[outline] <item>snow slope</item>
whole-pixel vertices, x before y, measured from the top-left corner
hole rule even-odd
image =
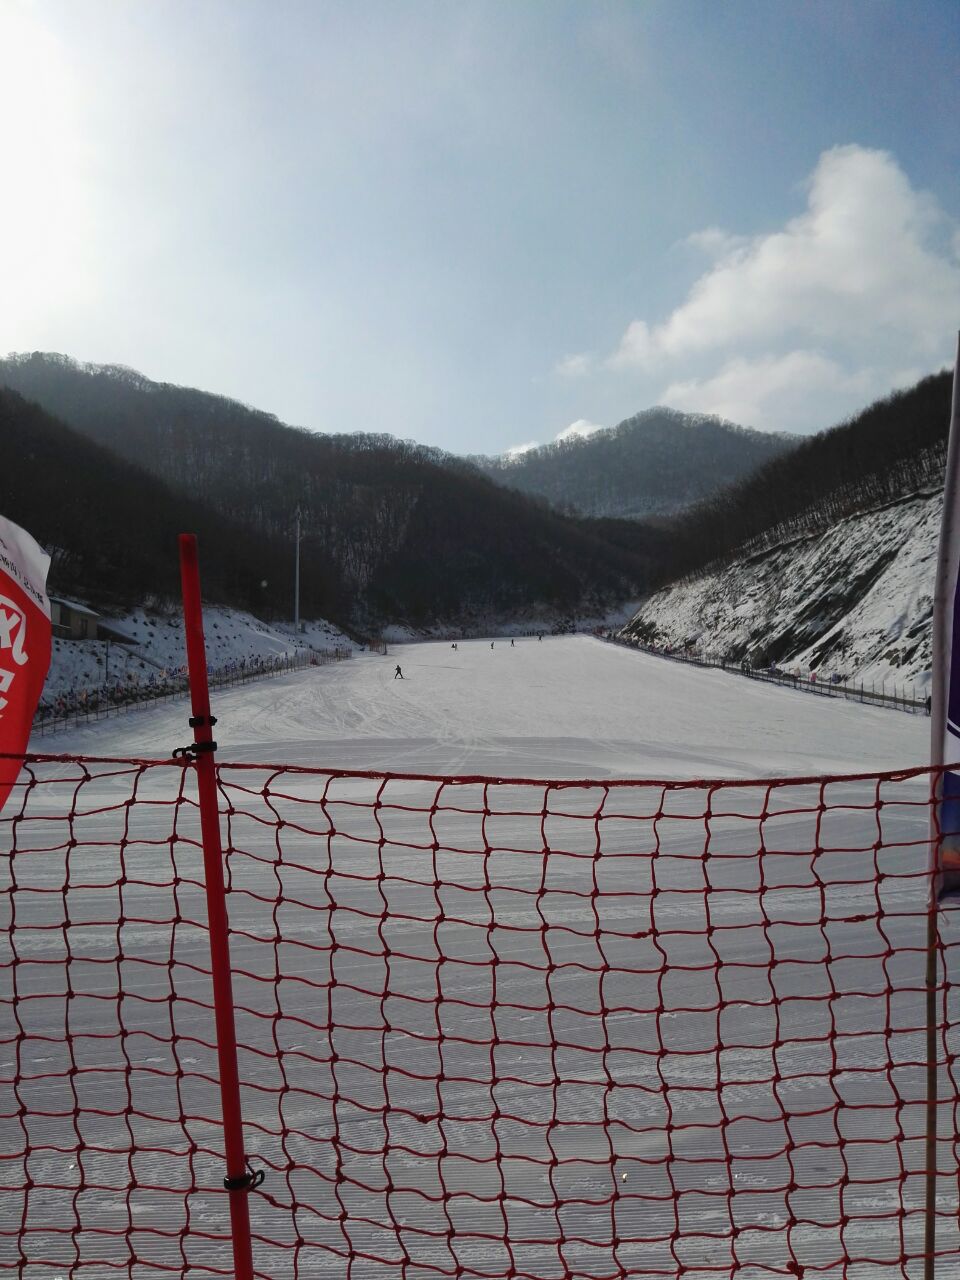
[[[366,1267],[367,1240],[387,1259],[416,1256],[422,1274],[695,1276],[702,1280],[781,1275],[791,1254],[805,1275],[836,1276],[847,1253],[890,1262],[842,1270],[853,1280],[916,1276],[922,1190],[914,1137],[921,1124],[924,1070],[917,1046],[923,1003],[924,879],[904,869],[925,854],[925,782],[910,783],[877,813],[871,788],[848,790],[826,829],[808,788],[796,788],[766,829],[777,838],[759,882],[755,814],[765,801],[740,793],[711,825],[710,880],[702,870],[703,818],[667,825],[656,879],[641,827],[612,824],[595,846],[596,789],[552,792],[554,857],[540,859],[544,822],[517,788],[495,789],[492,823],[478,800],[448,799],[439,826],[423,822],[437,788],[393,781],[379,810],[380,784],[348,779],[333,805],[337,835],[328,836],[324,779],[224,771],[231,807],[231,938],[248,1152],[267,1171],[269,1196],[250,1197],[259,1273],[281,1280],[400,1274],[403,1263]],[[77,1239],[123,1271],[133,1222],[140,1222],[137,1274],[226,1272],[221,1164],[208,1154],[215,1061],[200,887],[197,821],[192,799],[172,811],[176,770],[134,776],[138,805],[128,808],[131,773],[107,769],[31,799],[38,812],[17,827],[16,959],[22,1017],[30,1033],[11,1040],[0,1063],[0,1110],[11,1116],[7,1183],[30,1168],[30,1230],[56,1265],[29,1265],[22,1280],[72,1274]],[[810,696],[577,637],[411,644],[216,694],[219,760],[563,778],[751,776],[897,767],[925,759],[927,719]],[[57,736],[56,750],[163,757],[190,737],[185,704],[161,706]],[[955,1151],[944,1142],[940,1245],[947,1275],[956,1275]],[[48,1189],[66,1186],[88,1231],[40,1234],[64,1215]],[[16,1269],[18,1237],[0,1233],[0,1271]],[[293,1224],[314,1233],[310,1250],[267,1246],[294,1241]],[[652,812],[641,787],[614,810]],[[878,832],[884,840],[884,890],[874,898]],[[811,876],[809,851],[824,842],[828,869]],[[700,876],[714,887],[708,937]],[[104,1082],[120,1090],[119,1111],[102,1102]],[[46,822],[44,807],[79,819]],[[536,1215],[551,1185],[556,1206]],[[124,1195],[129,1168],[143,1185]]]
[[[820,534],[802,537],[665,588],[648,598],[622,633],[677,648],[691,644],[702,651],[738,658],[747,655],[762,666],[773,661],[804,673],[814,669],[824,676],[837,671],[854,680],[912,684],[918,697],[929,687],[932,598],[943,494],[910,495],[900,501],[847,518]]]
[[[54,638],[51,664],[44,690],[44,702],[51,703],[62,693],[92,692],[105,686],[142,685],[161,673],[177,671],[186,661],[181,612],[149,610],[140,607],[117,617],[103,617],[112,630],[129,638],[130,644],[107,640],[79,641]],[[292,656],[299,653],[337,648],[359,649],[358,644],[332,624],[321,619],[303,622],[299,638],[290,624],[269,624],[242,610],[213,606],[204,606],[207,659],[211,670],[239,661]],[[546,613],[507,621],[489,617],[482,627],[486,635],[509,636],[593,631],[600,627],[620,627],[637,611],[638,600],[603,614],[565,617]],[[425,638],[408,627],[396,625],[383,629],[382,636],[393,644]],[[463,633],[439,627],[428,638],[449,640]]]
[[[927,758],[929,726],[927,718],[807,695],[742,679],[739,675],[685,666],[583,636],[532,639],[461,642],[457,651],[442,642],[394,646],[387,657],[363,653],[350,662],[315,668],[215,694],[221,760],[290,763],[334,768],[555,778],[590,777],[749,777],[890,769],[921,763]],[[187,703],[166,705],[58,734],[57,752],[162,757],[189,737]],[[50,745],[37,737],[32,749],[46,751]],[[393,679],[396,663],[401,663],[405,680]]]
[[[93,640],[78,641],[54,638],[51,664],[43,694],[45,702],[69,691],[146,682],[163,671],[175,671],[186,662],[182,616],[179,611],[161,612],[137,608],[117,618],[102,618],[114,630],[129,637],[131,644]],[[269,658],[317,649],[354,646],[354,642],[332,625],[322,620],[304,622],[301,637],[295,636],[291,626],[266,624],[245,611],[213,606],[204,606],[204,625],[208,664],[212,669],[243,659]]]

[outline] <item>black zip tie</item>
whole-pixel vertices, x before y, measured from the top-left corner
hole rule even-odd
[[[265,1172],[262,1168],[255,1171],[247,1160],[247,1172],[235,1178],[226,1177],[223,1181],[224,1189],[228,1191],[250,1191],[260,1186],[265,1181]]]
[[[213,727],[217,722],[217,718],[212,715],[206,717],[202,715],[192,716],[187,720],[190,727],[199,727],[208,724]]]
[[[197,755],[203,752],[209,752],[216,751],[219,744],[214,740],[203,742],[193,743],[174,749],[172,753],[172,758],[195,759]]]

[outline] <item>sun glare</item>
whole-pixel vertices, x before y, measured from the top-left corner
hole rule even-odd
[[[49,319],[66,299],[77,294],[83,276],[81,247],[86,223],[86,206],[81,179],[83,152],[77,122],[75,86],[60,44],[45,28],[32,5],[0,5],[0,140],[5,162],[5,196],[0,205],[0,349],[23,345],[24,336],[41,317]]]

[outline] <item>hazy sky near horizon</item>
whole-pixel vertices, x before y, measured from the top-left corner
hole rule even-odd
[[[0,351],[54,350],[235,397],[299,425],[326,431],[386,431],[458,452],[493,452],[616,421],[656,403],[721,415],[764,430],[814,431],[952,360],[960,314],[960,10],[952,0],[156,0],[0,0]]]

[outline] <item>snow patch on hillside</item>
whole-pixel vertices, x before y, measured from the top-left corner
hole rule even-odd
[[[102,617],[102,622],[116,634],[126,636],[129,642],[54,638],[51,664],[42,698],[48,702],[62,693],[94,690],[107,686],[144,684],[180,669],[186,661],[182,615],[179,611],[161,612],[136,608],[116,617]],[[288,657],[300,652],[356,646],[353,641],[333,625],[322,620],[303,622],[301,635],[295,635],[291,624],[268,624],[244,611],[222,607],[204,606],[204,630],[208,665],[212,670],[245,659]]]
[[[621,634],[674,648],[692,647],[702,652],[766,666],[773,662],[804,674],[812,670],[826,676],[836,672],[856,681],[912,683],[919,695],[928,688],[930,679],[932,602],[943,494],[918,494],[842,520],[823,533],[802,537],[665,588],[646,600]]]

